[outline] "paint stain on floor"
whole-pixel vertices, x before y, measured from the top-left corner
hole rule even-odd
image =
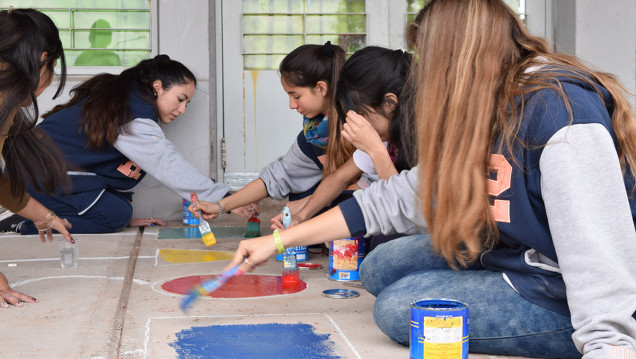
[[[296,293],[304,290],[307,286],[306,282],[302,281],[295,285],[283,285],[281,276],[261,275],[244,275],[236,277],[230,278],[227,283],[207,296],[217,298],[242,298],[267,296]],[[195,276],[181,277],[168,281],[161,285],[161,288],[166,291],[177,294],[185,294],[195,285],[200,283],[204,280],[211,278],[212,276],[199,275]]]
[[[166,249],[159,249],[159,257],[163,260],[170,263],[194,263],[209,262],[225,260],[231,260],[235,256],[233,252],[214,251],[202,250],[188,250]]]
[[[317,334],[312,325],[300,323],[296,324],[287,324],[273,323],[271,324],[239,325],[229,325],[198,327],[183,330],[176,334],[176,340],[169,345],[176,350],[179,358],[233,358],[292,359],[301,358],[324,359],[342,358],[335,353],[335,343],[329,339],[329,334]]]

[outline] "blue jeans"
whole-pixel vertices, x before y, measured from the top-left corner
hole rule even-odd
[[[399,238],[380,245],[367,255],[361,265],[360,272],[362,283],[369,292],[377,297],[374,307],[374,319],[379,328],[393,340],[403,345],[409,345],[410,331],[410,303],[414,300],[429,298],[448,298],[458,300],[469,304],[469,351],[475,353],[552,358],[581,358],[571,338],[573,331],[570,318],[543,308],[526,300],[507,284],[500,273],[482,269],[452,270],[444,259],[434,254],[429,235],[419,235]]]
[[[29,194],[50,210],[54,211],[59,218],[65,218],[71,223],[72,227],[69,231],[71,233],[111,233],[118,232],[126,228],[132,218],[132,205],[123,195],[109,191],[105,191],[89,210],[80,215],[78,213],[78,209],[74,202],[73,195],[56,197],[45,194],[39,193],[33,191]],[[38,233],[37,229],[32,221],[28,220],[21,227],[20,233],[24,235]]]

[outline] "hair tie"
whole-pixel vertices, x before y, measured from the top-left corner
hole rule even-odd
[[[331,50],[332,45],[330,41],[327,41],[323,46],[323,52],[327,55],[332,55],[332,48]]]
[[[171,60],[169,56],[164,54],[160,54],[158,55],[157,55],[153,58],[157,61],[169,61]]]

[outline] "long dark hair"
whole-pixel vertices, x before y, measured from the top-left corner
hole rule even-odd
[[[390,117],[382,111],[386,93],[394,93],[400,99],[390,120],[389,131],[390,135],[389,144],[396,148],[397,159],[395,166],[398,171],[412,168],[416,163],[416,133],[414,125],[414,107],[412,102],[415,95],[414,81],[409,80],[413,59],[411,54],[402,50],[393,50],[381,47],[369,46],[354,53],[347,61],[342,69],[337,87],[335,107],[341,124],[345,124],[347,111],[352,110],[361,114],[367,114],[372,109]],[[338,141],[343,138],[338,132]]]
[[[340,46],[331,44],[328,40],[324,45],[310,44],[303,45],[290,52],[282,61],[279,67],[279,71],[283,79],[291,85],[301,87],[315,87],[320,80],[329,84],[327,93],[330,108],[329,121],[329,139],[326,152],[327,161],[324,166],[324,176],[328,175],[350,158],[355,148],[347,141],[331,141],[340,130],[336,114],[333,108],[337,84],[341,69],[346,60],[346,53]]]
[[[154,58],[142,61],[135,66],[124,71],[120,75],[106,74],[100,74],[74,87],[71,91],[71,100],[65,104],[56,106],[53,110],[42,117],[47,117],[56,112],[82,102],[82,116],[80,123],[87,136],[87,147],[95,149],[100,148],[106,144],[113,145],[121,132],[126,130],[126,125],[134,119],[128,101],[131,89],[136,88],[143,100],[152,106],[156,112],[156,99],[154,95],[153,83],[157,80],[161,80],[163,89],[167,90],[174,85],[182,85],[192,82],[196,87],[196,79],[193,73],[185,66],[179,62],[171,59],[166,55],[158,55]]]
[[[53,99],[62,93],[66,78],[66,64],[58,29],[48,16],[34,9],[13,9],[0,12],[0,97],[0,135],[7,136],[2,151],[8,175],[11,180],[11,195],[22,198],[26,189],[26,185],[29,181],[36,190],[54,192],[59,184],[66,179],[66,169],[60,152],[50,139],[35,127],[39,113],[35,92],[39,85],[42,76],[53,76],[55,61],[59,59],[61,72],[57,91]],[[27,103],[30,98],[33,109],[31,112],[21,108],[22,104]],[[8,121],[13,121],[11,128],[5,128]],[[41,60],[43,52],[46,52],[46,58]]]

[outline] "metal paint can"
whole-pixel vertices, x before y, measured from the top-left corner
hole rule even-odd
[[[189,206],[191,202],[185,199],[183,199],[183,224],[187,226],[198,226],[199,224],[199,219],[194,216],[194,214],[188,211],[188,206]]]
[[[343,281],[356,281],[360,280],[359,268],[365,255],[365,246],[363,237],[359,236],[329,242],[329,273],[328,278],[332,280]]]
[[[308,259],[308,247],[306,246],[300,246],[298,247],[293,247],[296,253],[296,261],[298,262],[307,261]],[[283,254],[277,254],[275,258],[278,261],[283,261]]]
[[[469,343],[469,316],[467,304],[457,300],[441,298],[434,299],[422,299],[411,302],[410,341],[410,359],[432,358],[441,359],[467,359]]]

